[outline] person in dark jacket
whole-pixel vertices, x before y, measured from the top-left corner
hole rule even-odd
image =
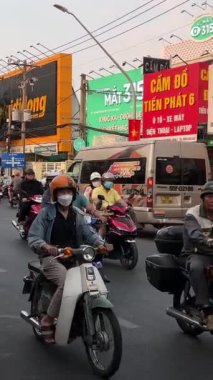
[[[88,225],[85,220],[83,212],[72,205],[76,195],[76,186],[74,180],[68,176],[64,175],[59,175],[53,179],[50,185],[51,196],[54,202],[41,209],[41,211],[32,224],[28,236],[28,242],[30,247],[39,255],[42,267],[46,277],[58,286],[48,307],[47,314],[42,318],[41,322],[45,343],[54,343],[54,319],[58,317],[63,293],[63,289],[67,270],[61,261],[53,258],[58,255],[58,247],[66,247],[79,248],[81,244],[88,244],[96,247],[101,254],[107,252],[107,246],[98,234],[90,230]]]
[[[21,183],[20,186],[20,203],[19,216],[18,221],[20,224],[23,223],[29,211],[31,202],[30,203],[29,197],[36,195],[42,195],[43,193],[43,188],[41,182],[37,181],[35,177],[35,172],[31,169],[27,169],[25,172],[25,177]]]
[[[213,328],[213,324],[212,305],[210,305],[207,279],[205,275],[205,267],[208,265],[213,265],[213,181],[211,181],[206,183],[201,193],[202,203],[187,210],[185,217],[183,232],[184,250],[184,255],[187,255],[187,259],[186,263],[190,276],[190,281],[196,296],[196,305],[206,312],[207,316],[207,324],[209,328]]]

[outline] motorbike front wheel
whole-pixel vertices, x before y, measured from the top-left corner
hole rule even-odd
[[[85,341],[86,350],[89,361],[92,367],[94,373],[100,377],[105,378],[109,378],[119,369],[122,353],[122,338],[121,333],[120,326],[117,319],[115,315],[111,309],[101,308],[95,308],[92,312],[93,320],[95,329],[95,333],[94,340],[92,346]]]
[[[138,260],[138,250],[137,246],[135,242],[130,242],[132,243],[127,243],[121,244],[121,248],[120,246],[121,252],[120,261],[122,265],[125,269],[130,270],[134,269],[137,264]]]

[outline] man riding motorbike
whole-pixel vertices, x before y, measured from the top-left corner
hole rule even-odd
[[[25,172],[25,177],[23,181],[21,182],[20,187],[20,207],[18,215],[18,222],[20,225],[24,222],[27,215],[30,209],[31,202],[28,198],[31,196],[38,195],[42,195],[43,193],[42,183],[35,179],[35,172],[31,169],[27,169]]]
[[[82,243],[91,245],[97,247],[100,253],[105,253],[107,249],[99,235],[91,231],[87,223],[85,222],[84,213],[80,210],[72,206],[76,196],[76,185],[73,179],[66,175],[59,175],[53,179],[50,185],[51,196],[54,202],[43,208],[34,221],[29,231],[28,242],[31,248],[39,254],[44,273],[47,278],[58,286],[55,292],[48,308],[47,313],[43,318],[41,322],[44,339],[46,343],[54,343],[54,319],[58,317],[63,291],[64,283],[66,275],[66,269],[62,261],[53,258],[58,255],[58,246],[63,248],[67,246],[75,248],[79,248]]]
[[[114,189],[113,190],[113,186],[115,179],[113,173],[109,172],[107,172],[102,175],[101,180],[102,180],[102,184],[94,189],[92,192],[92,201],[93,199],[97,207],[99,207],[99,201],[98,196],[104,196],[104,199],[101,206],[101,210],[102,209],[108,208],[106,207],[109,206],[113,205],[118,202],[122,205],[126,207],[128,207],[127,206],[126,202],[122,199],[118,192]]]
[[[213,328],[213,323],[212,306],[209,302],[208,286],[207,279],[205,275],[205,267],[208,265],[213,265],[213,181],[211,181],[206,183],[201,193],[202,203],[187,210],[185,217],[183,230],[184,250],[184,255],[187,255],[186,265],[190,276],[190,281],[196,296],[196,304],[203,313],[207,321],[207,325],[209,328]]]

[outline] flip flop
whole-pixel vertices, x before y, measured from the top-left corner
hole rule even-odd
[[[49,344],[54,344],[55,342],[54,336],[55,334],[55,330],[54,325],[42,325],[41,328],[41,333],[44,343]]]

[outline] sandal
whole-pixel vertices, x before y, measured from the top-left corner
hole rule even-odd
[[[41,333],[44,343],[49,344],[54,344],[55,342],[54,336],[55,334],[55,330],[54,325],[41,325]]]

